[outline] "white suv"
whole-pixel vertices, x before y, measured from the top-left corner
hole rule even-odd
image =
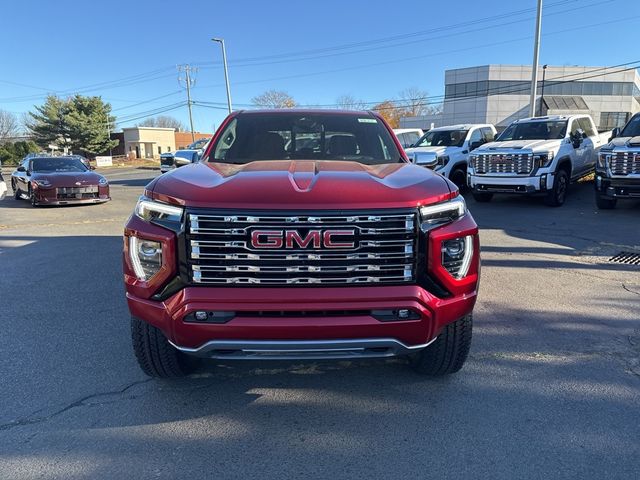
[[[404,149],[411,146],[417,142],[424,134],[423,130],[415,128],[409,128],[405,129],[393,129],[393,130],[401,144]]]
[[[488,124],[463,124],[439,127],[430,130],[425,134],[410,148],[405,149],[411,160],[417,164],[432,168],[438,173],[448,178],[462,190],[466,187],[467,172],[469,153],[485,143],[493,141],[496,134],[495,126]]]

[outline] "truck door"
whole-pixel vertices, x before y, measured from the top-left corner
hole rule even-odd
[[[594,128],[591,119],[587,117],[579,118],[578,120],[579,125],[587,136],[584,140],[583,144],[585,148],[585,156],[584,161],[585,173],[595,170],[596,156],[597,154],[596,149],[600,146],[595,143],[599,140],[597,132]]]
[[[579,146],[575,147],[572,145],[574,153],[572,156],[572,172],[571,177],[573,178],[581,175],[587,169],[586,165],[587,161],[586,158],[589,150],[587,146],[588,142],[584,142],[587,140],[581,137]],[[579,122],[579,118],[574,118],[571,123],[569,130],[569,136],[570,142],[580,134],[584,133]]]

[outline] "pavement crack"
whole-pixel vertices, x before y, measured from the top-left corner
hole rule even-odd
[[[640,292],[638,291],[633,290],[625,284],[623,282],[622,287],[623,289],[630,293],[640,296]]]
[[[118,390],[104,392],[100,392],[88,395],[70,403],[62,408],[48,415],[37,417],[30,416],[15,420],[4,424],[0,424],[0,431],[9,430],[18,427],[32,425],[46,422],[76,407],[84,406],[88,400],[104,396],[119,395],[124,393],[133,387],[139,385],[152,381],[153,379],[149,378],[144,380],[133,382]]]

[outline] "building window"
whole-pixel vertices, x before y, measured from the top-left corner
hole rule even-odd
[[[171,152],[171,148],[169,145],[167,148],[168,153],[169,152]]]
[[[621,127],[625,125],[631,114],[627,112],[601,112],[600,117],[600,121],[599,130],[610,130],[616,127]]]
[[[162,154],[162,151],[161,146],[158,146],[158,154]]]

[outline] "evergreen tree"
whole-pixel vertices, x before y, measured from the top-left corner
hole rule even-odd
[[[118,145],[118,140],[112,141],[109,137],[109,132],[115,129],[115,117],[111,115],[111,106],[99,97],[87,97],[80,95],[76,95],[67,99],[63,99],[50,94],[43,105],[34,107],[36,111],[30,113],[31,119],[27,125],[36,143],[45,149],[51,144],[90,156],[105,152]]]

